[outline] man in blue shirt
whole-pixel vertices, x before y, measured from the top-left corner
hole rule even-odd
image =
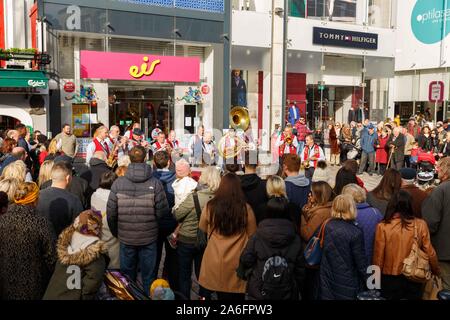
[[[371,177],[375,169],[375,152],[376,154],[375,146],[377,143],[378,137],[374,130],[375,128],[373,124],[369,124],[367,127],[367,130],[362,131],[361,136],[361,141],[362,155],[358,175],[362,175],[366,167],[368,160],[369,166],[368,172]]]

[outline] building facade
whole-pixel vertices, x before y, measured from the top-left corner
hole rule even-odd
[[[450,68],[450,42],[448,35],[450,28],[450,1],[444,0],[429,1],[419,0],[405,0],[400,2],[402,10],[398,10],[396,51],[395,76],[395,114],[399,114],[404,121],[413,114],[419,113],[427,113],[429,120],[440,120],[447,119],[450,115],[449,104]]]

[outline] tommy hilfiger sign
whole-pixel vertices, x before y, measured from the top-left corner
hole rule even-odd
[[[313,43],[319,45],[323,45],[343,47],[363,49],[370,50],[378,50],[378,35],[371,33],[367,33],[344,30],[329,29],[327,28],[314,27],[313,32]]]

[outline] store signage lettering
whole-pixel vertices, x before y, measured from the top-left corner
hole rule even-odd
[[[66,22],[66,26],[68,30],[81,30],[81,10],[79,6],[75,5],[72,5],[67,8],[66,12],[68,16]]]
[[[196,57],[159,56],[155,55],[137,54],[111,52],[90,51],[83,50],[80,54],[81,79],[95,79],[110,80],[169,82],[200,83],[200,59]]]
[[[72,93],[75,92],[75,84],[72,82],[67,82],[64,86],[64,91],[68,93]]]
[[[45,81],[41,80],[29,80],[28,82],[28,86],[35,88],[40,87],[45,88],[47,85]]]
[[[425,44],[434,44],[440,42],[450,33],[450,29],[448,26],[450,23],[450,1],[446,1],[448,7],[444,7],[444,1],[418,0],[415,5],[411,15],[411,28],[413,33],[417,40]],[[446,30],[444,32],[444,26],[447,26]]]
[[[358,32],[345,30],[330,29],[326,28],[314,27],[313,30],[313,43],[318,45],[322,45],[343,47],[363,49],[370,50],[378,50],[378,34]]]
[[[146,76],[150,76],[154,73],[156,66],[160,64],[162,60],[155,60],[149,65],[149,59],[147,56],[143,58],[144,63],[142,64],[140,68],[137,66],[131,66],[129,70],[130,74],[133,78],[139,79],[143,77],[144,75]]]

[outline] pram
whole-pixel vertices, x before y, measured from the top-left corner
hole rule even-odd
[[[419,185],[433,185],[434,181],[437,177],[437,173],[435,168],[436,160],[434,155],[430,152],[419,151],[418,155],[417,168],[417,178]]]
[[[354,144],[352,143],[344,143],[342,146],[342,152],[346,154],[346,160],[358,160],[360,159],[362,154],[362,150],[360,146],[360,141],[358,138]]]

